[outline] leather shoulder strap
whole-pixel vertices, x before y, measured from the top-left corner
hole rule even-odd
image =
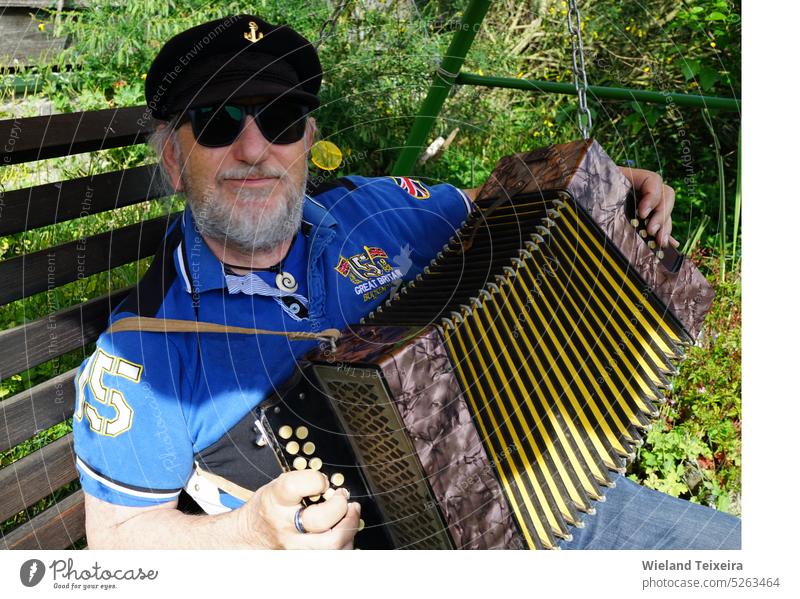
[[[133,316],[122,318],[114,322],[105,332],[109,334],[130,331],[157,332],[217,333],[234,334],[256,334],[285,336],[292,340],[322,340],[334,343],[342,335],[339,330],[334,328],[326,329],[318,333],[308,332],[275,331],[260,329],[231,326],[200,321]]]

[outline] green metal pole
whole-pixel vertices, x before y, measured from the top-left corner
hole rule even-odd
[[[0,81],[0,96],[4,96],[13,92],[15,97],[29,94],[38,93],[42,87],[43,81],[41,75],[32,75],[28,76],[9,76]]]
[[[588,92],[596,98],[626,100],[633,100],[644,103],[669,104],[692,107],[714,109],[739,112],[741,108],[741,99],[729,98],[632,89],[597,86],[588,86]],[[576,95],[577,91],[573,83],[562,83],[491,76],[483,76],[472,73],[460,72],[456,79],[455,84],[472,85],[518,89],[527,91]]]
[[[398,176],[410,174],[420,153],[424,149],[426,141],[436,119],[463,64],[465,57],[488,10],[491,0],[471,0],[460,22],[457,30],[439,67],[433,75],[433,82],[412,126],[407,142],[401,151],[391,171],[391,175]]]

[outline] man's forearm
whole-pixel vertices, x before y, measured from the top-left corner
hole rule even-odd
[[[476,198],[482,186],[477,188],[462,189],[463,192],[469,197],[471,201],[475,201]]]
[[[219,515],[193,515],[185,514],[175,509],[154,509],[136,515],[127,520],[110,527],[97,528],[95,533],[87,524],[87,538],[91,549],[188,549],[197,548],[216,549],[253,548],[257,545],[252,541],[239,509]]]

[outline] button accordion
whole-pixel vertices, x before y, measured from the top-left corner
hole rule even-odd
[[[265,401],[259,412],[266,438],[284,470],[314,468],[326,472],[333,486],[345,486],[362,506],[362,529],[356,536],[357,548],[509,548],[554,549],[590,517],[612,483],[611,471],[624,472],[652,418],[686,345],[698,335],[714,293],[694,264],[674,250],[658,248],[635,211],[636,199],[628,181],[595,141],[587,140],[509,156],[500,161],[475,202],[475,210],[422,274],[340,338],[335,353],[316,351],[307,356],[296,378]]]

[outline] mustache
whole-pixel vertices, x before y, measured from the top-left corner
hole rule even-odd
[[[284,178],[288,176],[288,172],[282,168],[264,165],[257,167],[244,167],[231,169],[221,174],[218,178],[219,180],[234,179],[259,178]]]

